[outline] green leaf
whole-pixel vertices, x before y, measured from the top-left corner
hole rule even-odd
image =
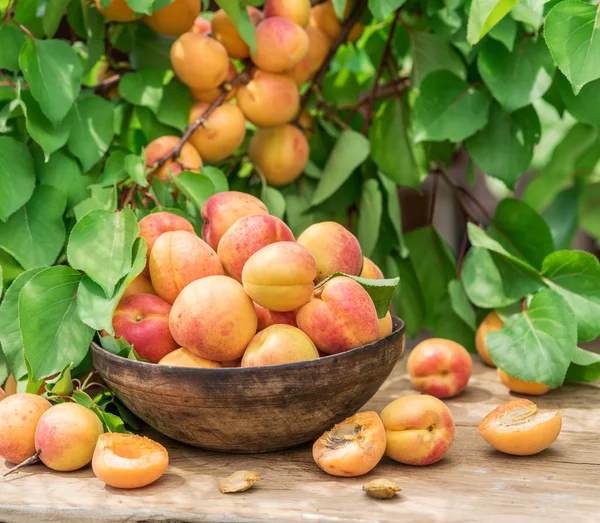
[[[132,73],[128,73],[122,77],[119,83],[119,93],[124,99],[133,104],[150,108],[156,114],[159,110],[163,96],[163,87],[164,72],[157,69],[143,69],[138,72]]]
[[[576,95],[585,84],[600,77],[600,69],[598,65],[600,61],[600,6],[588,4],[579,0],[565,0],[554,6],[547,15],[544,26],[544,36],[547,44],[559,68],[568,79],[573,86]]]
[[[334,7],[334,10],[339,21],[343,20],[346,7],[347,3],[351,0],[332,0],[332,3]]]
[[[96,9],[87,9],[87,46],[88,50],[84,73],[88,73],[96,65],[103,55],[105,48],[105,19]]]
[[[420,89],[420,94],[415,103],[415,142],[427,140],[434,141],[449,140],[455,142],[459,142],[470,136],[487,124],[490,100],[482,89],[472,87],[466,82],[448,71],[435,71],[427,76],[422,83]]]
[[[62,193],[52,187],[44,185],[38,185],[29,201],[18,211],[11,216],[6,223],[0,222],[0,247],[13,256],[23,268],[28,269],[53,264],[61,251],[65,240],[66,232],[62,218],[66,205],[66,199]]]
[[[272,188],[264,184],[261,193],[261,199],[266,206],[270,214],[282,219],[284,218],[286,205],[285,199],[281,192],[273,187]]]
[[[246,8],[242,6],[238,0],[216,0],[217,5],[224,10],[228,17],[234,24],[243,40],[247,43],[251,50],[251,53],[254,53],[256,44],[255,37],[255,28],[250,19]]]
[[[46,159],[53,153],[65,145],[69,136],[69,126],[64,120],[55,126],[43,113],[39,105],[28,90],[24,90],[21,94],[23,112],[26,116],[26,122],[27,130],[33,140],[37,142],[44,151]]]
[[[530,30],[537,32],[543,23],[544,17],[544,4],[547,0],[540,1],[530,0],[522,0],[514,6],[510,13],[512,18],[529,26]]]
[[[452,340],[460,344],[470,352],[475,353],[476,350],[474,342],[475,338],[475,330],[465,322],[462,317],[457,314],[453,308],[451,296],[447,293],[444,293],[438,302],[434,311],[432,328],[433,332],[436,337]]]
[[[500,43],[489,39],[481,50],[478,57],[478,69],[486,85],[507,112],[511,112],[529,105],[534,101],[540,99],[551,86],[554,72],[554,61],[542,38],[528,38],[520,41],[519,45],[511,53]]]
[[[15,72],[19,71],[19,54],[22,47],[25,42],[26,38],[25,34],[18,28],[14,25],[10,24],[5,24],[0,27],[0,69],[4,69]]]
[[[143,150],[141,155],[130,154],[125,157],[124,160],[125,169],[132,180],[142,187],[148,187],[148,182],[146,172],[146,161],[144,152]]]
[[[450,71],[460,78],[466,80],[466,68],[464,63],[459,56],[447,42],[437,35],[429,33],[417,31],[413,31],[411,34],[412,54],[413,60],[411,83],[412,87],[418,87],[424,79],[432,72],[438,70],[445,70]]]
[[[33,159],[27,147],[13,138],[0,136],[0,188],[0,220],[5,222],[12,214],[29,200],[33,192],[35,184],[35,176]]]
[[[400,200],[396,184],[387,177],[380,174],[379,178],[385,193],[386,207],[388,217],[396,234],[397,241],[393,241],[391,245],[396,246],[402,257],[405,257],[409,254],[405,244],[402,223],[402,214],[400,206]]]
[[[596,238],[600,238],[600,183],[595,183],[597,184],[586,185],[579,197],[578,213],[580,225],[583,229]]]
[[[450,299],[451,308],[462,321],[474,331],[476,329],[475,312],[469,301],[461,284],[458,280],[451,280],[448,284],[448,291]]]
[[[571,86],[563,74],[559,74],[557,80],[558,88],[562,99],[569,113],[581,122],[590,124],[600,130],[600,104],[597,103],[600,98],[600,79],[591,82],[587,84],[575,95]]]
[[[541,214],[550,229],[556,249],[569,249],[573,242],[574,238],[579,226],[577,209],[578,201],[578,190],[575,188],[569,188],[558,194],[547,209]]]
[[[405,3],[405,0],[369,0],[368,5],[371,12],[376,20],[380,22],[384,21],[390,15]],[[343,14],[343,8],[342,11]]]
[[[59,375],[52,379],[45,382],[45,391],[55,395],[67,396],[72,394],[73,390],[73,386],[71,374],[71,363],[68,363],[66,367],[61,371]]]
[[[489,31],[505,17],[518,2],[520,0],[472,0],[470,8],[467,30],[467,39],[470,44],[473,45],[480,41]]]
[[[215,167],[209,166],[201,166],[201,174],[209,178],[213,185],[215,189],[215,193],[229,191],[229,185],[228,180],[225,174],[219,169]]]
[[[314,193],[311,204],[314,206],[323,202],[337,191],[350,176],[355,169],[362,164],[369,155],[370,149],[368,140],[361,134],[352,130],[345,130],[339,137],[334,146],[323,170],[322,176]]]
[[[87,353],[94,331],[81,322],[77,314],[76,292],[82,274],[66,266],[55,266],[43,270],[30,279],[22,289],[19,296],[19,324],[22,336],[24,353],[32,372],[31,378],[35,381],[61,371],[70,362],[74,367],[81,362]]]
[[[535,294],[526,311],[509,317],[501,330],[488,333],[486,337],[486,344],[491,357],[496,364],[509,375],[521,380],[532,382],[541,382],[554,389],[562,384],[567,370],[575,352],[577,339],[576,320],[571,308],[561,296],[552,290],[546,289]]]
[[[465,143],[468,153],[476,164],[488,175],[502,180],[508,188],[513,189],[520,176],[527,170],[533,157],[534,146],[539,142],[541,130],[537,114],[531,106],[522,109],[510,114],[503,112],[499,105],[493,104],[490,113],[490,118],[486,127],[468,139]]]
[[[118,282],[132,269],[132,250],[134,242],[139,234],[139,228],[134,214],[129,208],[125,208],[120,211],[114,212],[99,210],[91,211],[78,221],[71,232],[67,252],[69,262],[72,267],[83,271],[102,288],[108,297],[112,297]]]
[[[46,6],[43,17],[43,26],[45,34],[49,38],[53,38],[59,26],[61,19],[66,13],[67,8],[71,0],[49,0]]]
[[[89,196],[88,186],[93,183],[93,178],[82,174],[81,168],[76,160],[61,150],[52,154],[47,162],[37,161],[35,165],[38,180],[41,184],[53,187],[62,193],[67,200],[67,207],[71,209]]]
[[[590,341],[600,336],[600,264],[597,258],[590,253],[582,251],[574,251],[562,250],[548,255],[544,260],[542,271],[546,284],[565,299],[575,314],[579,341]]]
[[[117,338],[111,335],[112,336],[100,336],[100,342],[103,348],[111,353],[119,356],[126,357],[133,348],[123,337]]]
[[[425,319],[425,303],[419,280],[412,263],[409,258],[391,257],[387,257],[386,274],[395,277],[399,277],[400,281],[394,294],[393,302],[396,313],[405,321],[406,332],[409,337],[414,338],[419,332]]]
[[[148,68],[154,68],[163,70],[167,70],[171,68],[170,57],[170,49],[173,39],[169,37],[158,34],[144,24],[137,24],[133,46],[129,56],[132,67],[136,70],[142,70]]]
[[[174,180],[175,184],[181,191],[193,204],[198,210],[200,210],[208,198],[214,194],[215,194],[215,189],[209,177],[200,174],[186,171],[178,175]]]
[[[12,373],[17,381],[21,381],[27,374],[27,369],[24,356],[18,317],[18,300],[21,289],[36,275],[44,269],[42,268],[36,268],[22,273],[16,278],[8,289],[3,299],[0,303],[0,344],[3,352],[7,359]]]
[[[74,209],[76,218],[79,222],[85,215],[94,210],[116,211],[117,207],[117,196],[115,188],[113,187],[104,188],[98,185],[90,185],[91,196],[80,203]]]
[[[359,214],[357,236],[365,256],[371,256],[377,242],[379,236],[383,209],[382,195],[378,180],[373,178],[366,181],[363,186],[359,210]]]
[[[496,25],[490,30],[489,37],[502,43],[506,47],[509,52],[513,51],[515,40],[517,33],[517,24],[513,18],[506,16]]]
[[[67,145],[69,149],[81,162],[84,172],[86,172],[100,160],[108,149],[114,135],[113,108],[111,103],[97,96],[92,96],[76,102],[71,113],[68,118],[68,122],[71,128]]]
[[[117,150],[111,153],[108,157],[104,166],[103,172],[98,182],[99,185],[103,187],[108,187],[126,180],[129,175],[125,167],[125,153]]]
[[[570,382],[593,382],[600,379],[600,355],[577,347],[575,351],[570,365],[566,373],[565,381]]]
[[[157,113],[157,117],[160,122],[164,124],[175,128],[183,132],[187,126],[191,108],[194,102],[191,97],[189,89],[183,84],[177,81],[173,81],[164,88],[164,93]]]
[[[20,52],[19,63],[33,96],[39,104],[42,111],[52,123],[58,123],[64,118],[71,108],[80,91],[83,68],[79,57],[66,41],[60,40],[33,40],[28,37]]]

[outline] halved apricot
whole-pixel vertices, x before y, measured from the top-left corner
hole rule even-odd
[[[92,467],[95,475],[106,484],[116,488],[129,489],[142,487],[151,484],[161,477],[167,468],[169,459],[167,450],[160,444],[148,438],[132,434],[110,433],[104,433],[98,440],[92,461]]]
[[[518,379],[511,376],[499,368],[497,370],[500,380],[510,391],[527,395],[543,395],[553,389],[542,383],[536,382],[529,382]]]
[[[560,432],[562,424],[562,418],[558,412],[539,412],[536,404],[527,399],[519,398],[505,403],[499,406],[487,415],[479,425],[479,430],[486,441],[496,449],[502,452],[513,455],[531,455],[539,453],[551,445],[557,438]]]
[[[370,411],[358,413],[335,425],[331,430],[324,433],[313,445],[313,457],[318,466],[324,471],[332,475],[351,477],[365,474],[374,468],[379,462],[384,454],[386,446],[386,438],[384,426],[376,412]]]

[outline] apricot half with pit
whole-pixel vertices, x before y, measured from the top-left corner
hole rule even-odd
[[[377,465],[385,453],[386,445],[386,438],[384,425],[376,412],[369,411],[358,413],[335,425],[331,430],[324,433],[313,445],[313,457],[318,466],[324,471],[332,475],[350,477],[358,476],[368,473]]]
[[[502,452],[513,455],[531,455],[539,453],[551,445],[557,438],[560,432],[562,424],[562,418],[558,412],[539,412],[537,405],[528,399],[520,398],[505,403],[499,406],[487,415],[479,425],[479,430],[486,441],[496,449]]]

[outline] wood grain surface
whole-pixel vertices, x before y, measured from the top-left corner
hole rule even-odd
[[[89,467],[74,473],[55,473],[38,465],[0,482],[0,522],[77,522],[94,523],[167,521],[240,523],[264,521],[271,522],[473,522],[562,521],[587,522],[600,521],[600,442],[599,385],[568,385],[536,400],[541,409],[559,409],[563,417],[563,431],[553,446],[537,456],[515,457],[503,455],[491,448],[479,435],[477,427],[481,419],[498,404],[513,398],[497,380],[495,371],[476,362],[469,387],[458,397],[447,401],[457,424],[456,439],[447,457],[435,465],[419,468],[400,465],[385,458],[370,474],[360,478],[335,478],[324,473],[312,462],[310,445],[281,452],[252,455],[237,455],[212,453],[160,438],[170,451],[171,465],[164,477],[153,485],[136,491],[120,491],[106,486],[97,480]],[[405,369],[405,356],[381,389],[365,408],[379,411],[390,401],[399,396],[413,393]],[[239,469],[255,470],[264,478],[249,492],[224,495],[218,491],[218,480]],[[402,494],[391,500],[373,500],[360,491],[363,484],[377,477],[393,478],[402,488]],[[0,463],[0,473],[7,467]]]

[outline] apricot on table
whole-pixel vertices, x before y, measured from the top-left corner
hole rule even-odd
[[[243,217],[254,214],[269,214],[267,207],[261,200],[249,194],[235,191],[226,191],[214,195],[208,198],[204,204],[201,211],[201,216],[204,222],[202,229],[202,238],[216,251],[221,238],[236,221]]]
[[[214,162],[220,161],[228,157],[238,149],[243,142],[246,132],[246,124],[244,115],[238,106],[232,103],[227,103],[219,106],[210,114],[205,125],[201,125],[190,137],[190,142],[200,154],[205,161]],[[208,103],[198,102],[191,109],[189,119],[190,124],[194,122],[204,114],[209,107]]]
[[[180,80],[189,87],[206,91],[216,88],[225,81],[229,68],[229,57],[225,48],[215,39],[206,35],[188,32],[180,36],[173,44],[170,51],[171,64],[174,71]],[[202,63],[202,67],[197,66]]]
[[[519,398],[505,403],[499,406],[487,415],[479,425],[479,430],[486,441],[496,449],[502,452],[513,455],[531,455],[539,453],[551,445],[557,438],[560,432],[562,424],[561,415],[557,412],[539,412],[536,404],[527,399]]]
[[[357,276],[360,274],[363,262],[363,257],[361,248],[357,238],[348,230],[336,222],[321,222],[309,226],[299,237],[297,241],[311,252],[317,261],[318,276],[316,281],[320,282],[336,272]]]
[[[179,348],[163,357],[158,363],[160,365],[165,365],[181,367],[198,368],[221,368],[221,364],[219,362],[200,357],[184,348]]]
[[[112,0],[106,9],[102,8],[102,0],[95,0],[96,9],[101,15],[110,20],[118,22],[128,22],[132,21],[136,18],[136,14],[129,6],[125,0]]]
[[[254,166],[264,177],[268,185],[279,187],[293,182],[301,175],[309,160],[309,147],[307,139],[303,132],[293,124],[286,124],[277,127],[260,129],[255,132],[249,144],[249,157]]]
[[[250,82],[240,87],[237,94],[237,103],[248,120],[258,127],[276,127],[289,122],[297,116],[300,106],[300,98],[297,85],[293,79],[285,74],[278,74],[257,70]]]
[[[145,23],[156,32],[168,36],[177,36],[189,31],[192,27],[200,10],[200,0],[174,0],[172,3],[154,12],[150,15],[145,15],[143,18]]]
[[[190,93],[193,99],[201,102],[212,103],[224,92],[220,86],[209,90],[201,90],[193,88],[190,88]],[[228,71],[225,79],[225,83],[230,83],[237,77],[237,71],[234,64],[230,61],[229,62]],[[229,101],[236,96],[238,87],[234,85],[229,91],[224,101]]]
[[[158,296],[172,304],[183,288],[193,281],[208,276],[224,274],[223,267],[215,251],[205,242],[193,233],[186,231],[170,231],[162,234],[155,243],[150,258],[149,265],[152,284]]]
[[[276,16],[272,16],[259,23],[256,29],[256,44],[255,51],[251,56],[253,63],[262,70],[273,73],[282,73],[290,70],[308,54],[309,40],[306,32],[297,24],[287,18]]]
[[[382,339],[392,333],[393,329],[393,323],[390,311],[388,311],[384,317],[385,318],[378,319],[378,339]]]
[[[313,458],[318,466],[324,471],[332,475],[350,477],[358,476],[368,473],[377,465],[385,453],[386,445],[386,437],[384,425],[376,412],[368,411],[358,413],[335,425],[331,430],[324,433],[313,445]]]
[[[306,27],[309,24],[311,4],[310,0],[267,0],[263,8],[265,18],[274,17],[283,17],[292,21],[302,27]]]
[[[536,396],[545,394],[553,389],[542,383],[536,382],[529,382],[518,379],[509,375],[501,369],[499,367],[497,370],[500,381],[511,391],[516,393],[528,395],[534,395]]]
[[[198,168],[202,166],[202,160],[198,152],[190,143],[186,142],[181,149],[179,156],[175,159],[172,158],[168,160],[160,167],[154,171],[153,175],[159,179],[164,181],[177,176],[184,171],[200,172]],[[154,140],[147,145],[145,149],[146,161],[146,168],[149,169],[153,167],[159,159],[172,150],[178,143],[180,138],[173,136],[163,136]]]
[[[257,329],[257,318],[252,300],[248,297],[240,283],[226,276],[209,276],[193,282],[184,288],[173,304],[169,320],[170,329],[174,339],[181,346],[201,357],[220,362],[234,360],[241,357]]]
[[[0,457],[12,463],[20,463],[35,454],[35,436],[36,428],[41,417],[51,406],[50,402],[38,395],[23,393],[16,393],[5,398],[0,404]]]
[[[147,294],[137,294],[121,299],[115,311],[112,322],[116,337],[122,337],[133,346],[136,352],[143,358],[153,363],[157,363],[167,354],[179,347],[169,332],[169,316],[172,306],[158,296]]]
[[[407,367],[413,387],[422,392],[440,398],[448,398],[456,396],[466,387],[472,372],[472,359],[467,350],[461,345],[451,340],[439,338],[431,338],[421,342],[411,351],[407,363]]]
[[[358,282],[343,276],[332,279],[316,289],[311,300],[297,311],[296,320],[298,327],[306,333],[313,341],[319,350],[328,354],[340,353],[372,342],[377,340],[379,332],[378,318],[373,301],[365,289]]]
[[[92,463],[93,471],[96,477],[108,485],[116,488],[129,489],[144,487],[158,480],[167,469],[169,461],[167,450],[160,444],[148,438],[132,434],[106,433],[99,437],[93,456]]]
[[[318,359],[319,355],[313,342],[304,332],[297,328],[289,325],[273,325],[259,332],[253,337],[245,351],[241,363],[241,367],[253,367],[275,365]]]
[[[362,270],[360,274],[360,277],[368,279],[384,279],[383,273],[381,270],[373,261],[366,257],[364,257]]]
[[[496,331],[502,328],[504,323],[495,311],[491,311],[484,319],[479,326],[476,332],[475,344],[477,352],[485,364],[496,367],[488,351],[485,339],[487,333]]]
[[[437,462],[445,456],[453,442],[455,434],[455,424],[451,413],[447,406],[440,400],[430,395],[409,395],[394,400],[384,408],[381,414],[381,418],[386,431],[387,442],[386,453],[389,457],[403,464],[416,465],[427,465]]]
[[[212,36],[223,45],[229,55],[233,58],[241,60],[250,57],[250,48],[240,35],[235,25],[227,15],[224,10],[219,9],[214,15],[211,21],[212,25]],[[262,13],[256,7],[248,6],[246,9],[251,22],[255,27],[263,18]]]
[[[123,296],[124,297],[136,294],[152,294],[156,295],[156,293],[149,278],[145,274],[141,273],[131,281],[131,282],[125,289]]]
[[[242,271],[245,264],[252,255],[269,244],[282,241],[294,241],[293,233],[285,223],[277,217],[265,214],[256,214],[243,217],[234,223],[225,233],[220,240],[217,251],[226,273],[239,282],[242,282]]]
[[[307,249],[292,241],[281,241],[265,246],[250,257],[245,264],[242,271],[242,280],[244,288],[253,301],[272,311],[281,312],[293,311],[308,302],[312,297],[317,269],[315,259]]]
[[[272,325],[281,324],[297,327],[296,318],[297,311],[295,310],[284,312],[280,312],[272,311],[254,302],[258,323],[257,330],[260,331]]]

